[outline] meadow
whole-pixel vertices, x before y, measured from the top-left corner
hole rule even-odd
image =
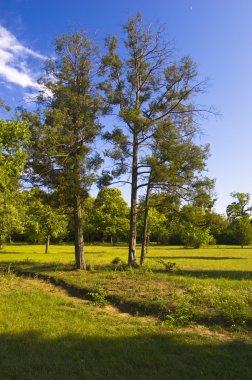
[[[0,378],[4,380],[57,379],[245,379],[251,379],[252,361],[252,247],[214,247],[203,249],[184,249],[180,247],[150,246],[144,267],[133,269],[126,266],[127,246],[85,246],[88,271],[74,271],[74,247],[70,245],[51,246],[49,254],[44,254],[44,245],[5,245],[0,254]]]

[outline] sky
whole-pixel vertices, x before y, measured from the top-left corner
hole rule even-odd
[[[179,58],[189,54],[197,65],[200,78],[208,78],[208,88],[206,93],[200,95],[199,103],[208,107],[214,106],[219,116],[211,116],[200,121],[202,132],[200,143],[209,143],[211,147],[211,156],[208,162],[208,176],[217,180],[215,188],[218,199],[215,206],[217,212],[224,213],[227,205],[232,201],[231,192],[247,192],[252,194],[252,177],[251,173],[252,157],[252,122],[251,118],[252,102],[252,28],[251,24],[252,0],[126,0],[122,1],[114,0],[49,0],[0,0],[0,96],[10,107],[27,106],[32,100],[31,93],[40,89],[37,80],[41,75],[45,57],[54,55],[54,37],[81,29],[86,30],[101,43],[107,34],[120,34],[122,25],[139,10],[142,14],[145,23],[158,23],[165,26],[165,39],[172,42],[175,49],[175,55]],[[127,190],[123,189],[125,198],[128,198]]]

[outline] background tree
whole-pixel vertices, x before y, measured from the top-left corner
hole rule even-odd
[[[11,119],[13,120],[0,120],[0,247],[2,247],[2,243],[6,237],[10,236],[13,231],[21,228],[18,216],[18,200],[19,196],[18,192],[19,186],[19,178],[24,168],[27,157],[27,150],[29,142],[29,131],[27,123]]]
[[[123,239],[125,240],[128,235],[129,231],[129,212],[128,205],[122,197],[120,190],[115,188],[108,189],[102,189],[100,190],[94,203],[94,208],[93,221],[95,228],[100,235],[102,240],[106,240],[109,238],[112,244],[116,241]]]
[[[102,104],[96,90],[95,76],[97,71],[96,52],[94,45],[83,32],[72,35],[64,35],[56,40],[56,60],[49,60],[46,65],[46,74],[41,80],[46,91],[46,98],[42,93],[38,101],[43,109],[33,115],[23,114],[29,119],[32,136],[32,143],[30,151],[29,173],[33,183],[45,186],[56,192],[60,203],[72,208],[74,215],[75,245],[75,260],[77,269],[85,269],[82,211],[82,203],[87,195],[88,190],[95,179],[94,173],[101,162],[98,156],[93,149],[93,143],[101,128],[98,118],[102,108]]]
[[[2,244],[4,241],[11,242],[13,234],[19,234],[23,232],[24,228],[23,209],[22,201],[20,198],[20,194],[17,188],[15,191],[9,192],[1,192],[0,195],[0,249],[2,248]]]
[[[42,242],[42,241],[46,243],[45,253],[49,253],[49,247],[51,238],[55,239],[61,237],[65,237],[67,230],[67,218],[62,212],[62,210],[58,210],[54,208],[50,205],[49,200],[50,195],[37,188],[33,188],[27,195],[27,208],[26,213],[27,217],[25,225],[26,233],[30,241],[37,242]]]
[[[206,224],[209,228],[210,233],[214,240],[215,240],[216,244],[228,244],[228,231],[229,223],[227,219],[224,215],[222,215],[210,210],[207,210],[206,217]]]
[[[252,208],[249,204],[250,200],[250,194],[248,193],[232,192],[230,195],[237,200],[228,205],[226,210],[228,219],[230,223],[231,233],[233,237],[242,247],[250,243],[252,239],[252,228],[250,219]]]
[[[239,218],[251,215],[252,207],[252,206],[249,206],[250,198],[250,194],[249,193],[231,192],[230,195],[237,200],[228,205],[226,211],[228,219],[231,223]]]
[[[165,214],[152,205],[152,207],[149,207],[148,220],[146,235],[146,242],[147,240],[146,249],[146,254],[148,247],[148,243],[153,241],[158,243],[162,242],[166,239],[166,243],[168,241],[167,219]],[[145,225],[145,205],[140,203],[139,209],[138,222],[138,235],[143,237],[142,232]],[[143,264],[143,262],[140,263]]]
[[[208,201],[214,184],[214,182],[205,176],[206,160],[208,158],[209,146],[197,146],[193,141],[196,134],[197,130],[191,120],[183,117],[178,126],[172,124],[168,125],[166,123],[158,126],[153,136],[152,151],[150,156],[146,158],[145,167],[150,169],[144,173],[147,189],[144,202],[145,210],[142,240],[141,261],[139,262],[143,265],[146,248],[147,240],[146,232],[147,232],[149,206],[151,194],[157,192],[164,195],[167,202],[173,204],[175,199],[177,203],[182,201],[200,203]]]
[[[210,233],[210,229],[207,223],[207,212],[204,208],[188,204],[183,206],[177,216],[172,225],[174,231],[180,236],[181,242],[184,246],[189,247],[198,248],[206,246],[214,241]]]
[[[117,38],[113,37],[106,40],[108,52],[103,58],[103,67],[102,74],[108,76],[101,86],[110,104],[115,106],[114,110],[115,114],[119,108],[118,116],[123,128],[116,127],[104,136],[113,143],[114,149],[108,153],[117,165],[110,173],[104,173],[107,183],[114,176],[129,173],[131,177],[128,181],[131,187],[130,237],[128,263],[133,266],[136,261],[137,194],[139,189],[147,186],[144,177],[146,173],[150,175],[149,164],[146,168],[146,155],[150,155],[149,149],[157,128],[161,125],[167,128],[172,125],[183,125],[185,118],[189,121],[201,108],[192,105],[191,97],[203,89],[205,83],[197,81],[197,72],[195,66],[189,57],[184,57],[179,63],[171,64],[172,56],[170,46],[163,41],[163,29],[154,29],[143,24],[141,15],[137,13],[136,17],[130,19],[124,27],[125,34],[123,56],[117,52]]]
[[[88,196],[84,201],[82,205],[83,213],[84,236],[87,242],[99,241],[100,237],[97,231],[97,229],[94,223],[95,206],[94,205],[96,198],[94,197]]]

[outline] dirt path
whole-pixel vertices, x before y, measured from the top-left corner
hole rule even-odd
[[[36,278],[29,277],[24,279],[24,283],[31,287],[36,287],[42,289],[46,292],[57,295],[58,296],[80,305],[95,304],[92,300],[86,298],[85,295],[81,297],[72,295],[69,295],[68,291],[59,285],[52,284],[51,282]],[[137,317],[130,314],[126,312],[121,312],[120,309],[115,306],[111,305],[105,305],[102,309],[109,314],[113,314],[119,317],[126,318],[132,318]],[[138,319],[141,320],[148,321],[152,323],[158,323],[159,321],[157,317],[151,316],[139,316]]]

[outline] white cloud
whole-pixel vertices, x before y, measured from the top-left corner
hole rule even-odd
[[[28,48],[18,41],[14,35],[7,30],[7,29],[0,25],[0,75],[5,81],[9,83],[13,83],[20,86],[24,88],[31,88],[39,90],[41,89],[41,86],[37,83],[36,79],[38,76],[29,64],[29,60],[32,56],[33,59],[44,60],[46,57]]]

